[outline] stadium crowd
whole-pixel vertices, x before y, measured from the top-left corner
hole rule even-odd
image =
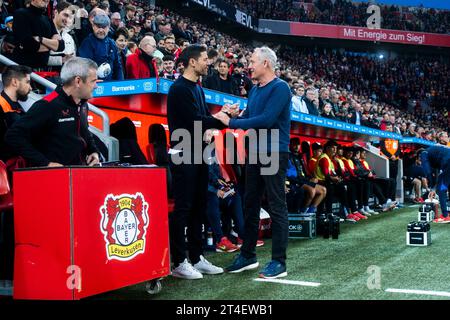
[[[270,0],[225,0],[225,1],[255,17],[267,19],[282,20],[300,22],[317,23],[337,25],[345,25],[367,27],[367,19],[371,16],[366,11],[369,5],[367,2],[359,2],[347,0],[306,0],[302,1],[284,0],[278,0],[274,1]],[[437,10],[432,8],[414,7],[402,7],[394,5],[379,5],[381,9],[380,13],[382,18],[381,28],[388,29],[446,34],[450,33],[450,22],[448,11],[444,10]]]
[[[161,77],[174,80],[182,73],[182,64],[175,65],[178,55],[188,44],[199,43],[207,46],[210,63],[208,76],[203,79],[203,87],[246,97],[252,85],[247,69],[252,47],[233,38],[162,8],[149,6],[145,3],[136,2],[124,4],[115,0],[99,2],[95,0],[82,2],[77,0],[74,4],[61,2],[54,12],[50,10],[56,30],[64,41],[59,41],[54,49],[37,53],[49,62],[40,62],[33,54],[37,47],[23,49],[17,42],[28,43],[29,38],[24,37],[22,15],[10,15],[3,10],[5,21],[2,42],[2,53],[23,64],[29,65],[40,71],[58,71],[65,60],[75,55],[90,58],[97,62],[104,75],[103,80],[115,80],[150,77]],[[448,127],[448,112],[444,106],[449,99],[450,87],[448,76],[449,68],[448,61],[437,58],[415,57],[388,57],[381,59],[377,56],[332,50],[302,49],[278,45],[276,52],[281,57],[277,75],[288,82],[292,89],[294,110],[376,128],[384,129],[386,121],[394,123],[394,131],[403,135],[418,137],[437,142],[441,133]],[[271,2],[275,7],[287,5],[284,1]],[[320,1],[319,7],[327,7],[327,1]],[[61,42],[65,42],[65,50],[60,49]]]
[[[25,0],[23,8],[2,8],[5,22],[0,52],[19,63],[31,67],[38,72],[57,75],[66,62],[74,56],[91,59],[98,65],[97,76],[104,81],[155,77],[177,80],[188,65],[177,60],[190,44],[199,44],[207,49],[208,69],[201,81],[203,87],[245,97],[255,85],[247,71],[254,47],[162,8],[150,6],[143,2],[132,2],[125,4],[116,0],[100,2],[96,0],[68,2],[62,1],[49,4],[47,0]],[[279,45],[275,47],[280,60],[274,74],[287,82],[292,93],[292,109],[296,111],[394,132],[407,136],[418,137],[448,145],[448,112],[445,108],[449,95],[448,61],[435,58],[417,58],[399,57],[382,59],[365,54],[342,53],[337,50],[298,49]],[[384,212],[395,207],[395,174],[389,178],[379,178],[365,160],[365,152],[361,149],[345,148],[330,140],[324,145],[316,144],[312,146],[313,156],[299,150],[300,142],[294,138],[290,142],[289,187],[286,191],[295,202],[288,204],[291,210],[310,214],[332,212],[332,204],[336,196],[341,204],[339,215],[344,219],[355,222],[376,214],[369,206],[368,200],[371,189]],[[235,206],[242,208],[241,200],[243,193],[237,189],[232,192],[233,201],[225,201],[224,194],[233,188],[221,177],[218,168],[209,165],[209,208],[215,208],[207,214],[212,226],[220,226],[220,206],[234,211],[235,225],[242,230],[242,212],[237,212]],[[218,251],[232,252],[238,250],[240,238],[233,245],[228,238],[231,231],[225,232],[216,228],[216,247]],[[381,148],[397,168],[399,148],[382,142]],[[275,5],[283,5],[282,1],[276,1]]]

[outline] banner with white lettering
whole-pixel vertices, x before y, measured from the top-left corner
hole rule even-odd
[[[415,45],[422,45],[446,47],[450,47],[450,35],[418,32],[384,29],[371,29],[363,27],[347,26],[341,26],[321,24],[296,22],[289,22],[272,20],[260,19],[258,25],[258,31],[265,33],[282,34],[300,36],[327,38],[350,40],[371,41],[397,43]],[[289,30],[286,26],[289,25]]]
[[[190,0],[190,2],[197,4],[206,8],[207,9],[238,23],[247,27],[251,29],[256,29],[257,25],[258,19],[257,19],[242,11],[220,0]]]

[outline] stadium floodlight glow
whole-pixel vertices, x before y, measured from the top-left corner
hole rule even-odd
[[[379,54],[378,58],[380,59],[380,60],[384,58],[384,55],[383,54]]]

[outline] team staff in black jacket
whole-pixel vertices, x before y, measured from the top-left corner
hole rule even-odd
[[[27,113],[17,121],[7,132],[5,140],[16,153],[25,158],[30,166],[44,166],[81,165],[94,165],[99,163],[99,154],[92,135],[88,129],[87,115],[88,111],[87,99],[91,98],[97,82],[96,63],[88,59],[76,57],[65,62],[60,74],[62,85],[49,95],[33,104]]]
[[[44,14],[50,0],[32,0],[29,7],[20,9],[15,12],[14,16],[13,33],[16,47],[13,54],[13,58],[17,63],[29,66],[35,68],[42,68],[48,65],[50,50],[57,52],[64,51],[65,46],[64,42],[59,35],[52,21]]]

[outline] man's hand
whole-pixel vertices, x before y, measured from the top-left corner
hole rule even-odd
[[[55,162],[48,162],[50,163],[46,166],[49,167],[62,167],[63,165],[59,163]]]
[[[222,122],[225,126],[229,126],[230,117],[226,114],[223,112],[221,111],[217,113],[212,116],[214,117]]]
[[[65,62],[75,56],[72,54],[66,54],[66,55],[62,57],[62,63],[66,63]]]
[[[86,159],[88,166],[92,166],[100,164],[99,157],[98,153],[94,152],[95,153],[90,154]]]
[[[331,176],[330,178],[332,182],[337,183],[339,183],[341,180],[341,178],[337,176]]]
[[[223,198],[225,194],[226,193],[222,190],[218,190],[217,193],[218,198],[224,199]]]
[[[236,103],[232,105],[228,104],[225,104],[222,108],[221,110],[222,112],[230,114],[233,118],[238,116],[240,112],[239,108],[239,104],[237,103]]]

